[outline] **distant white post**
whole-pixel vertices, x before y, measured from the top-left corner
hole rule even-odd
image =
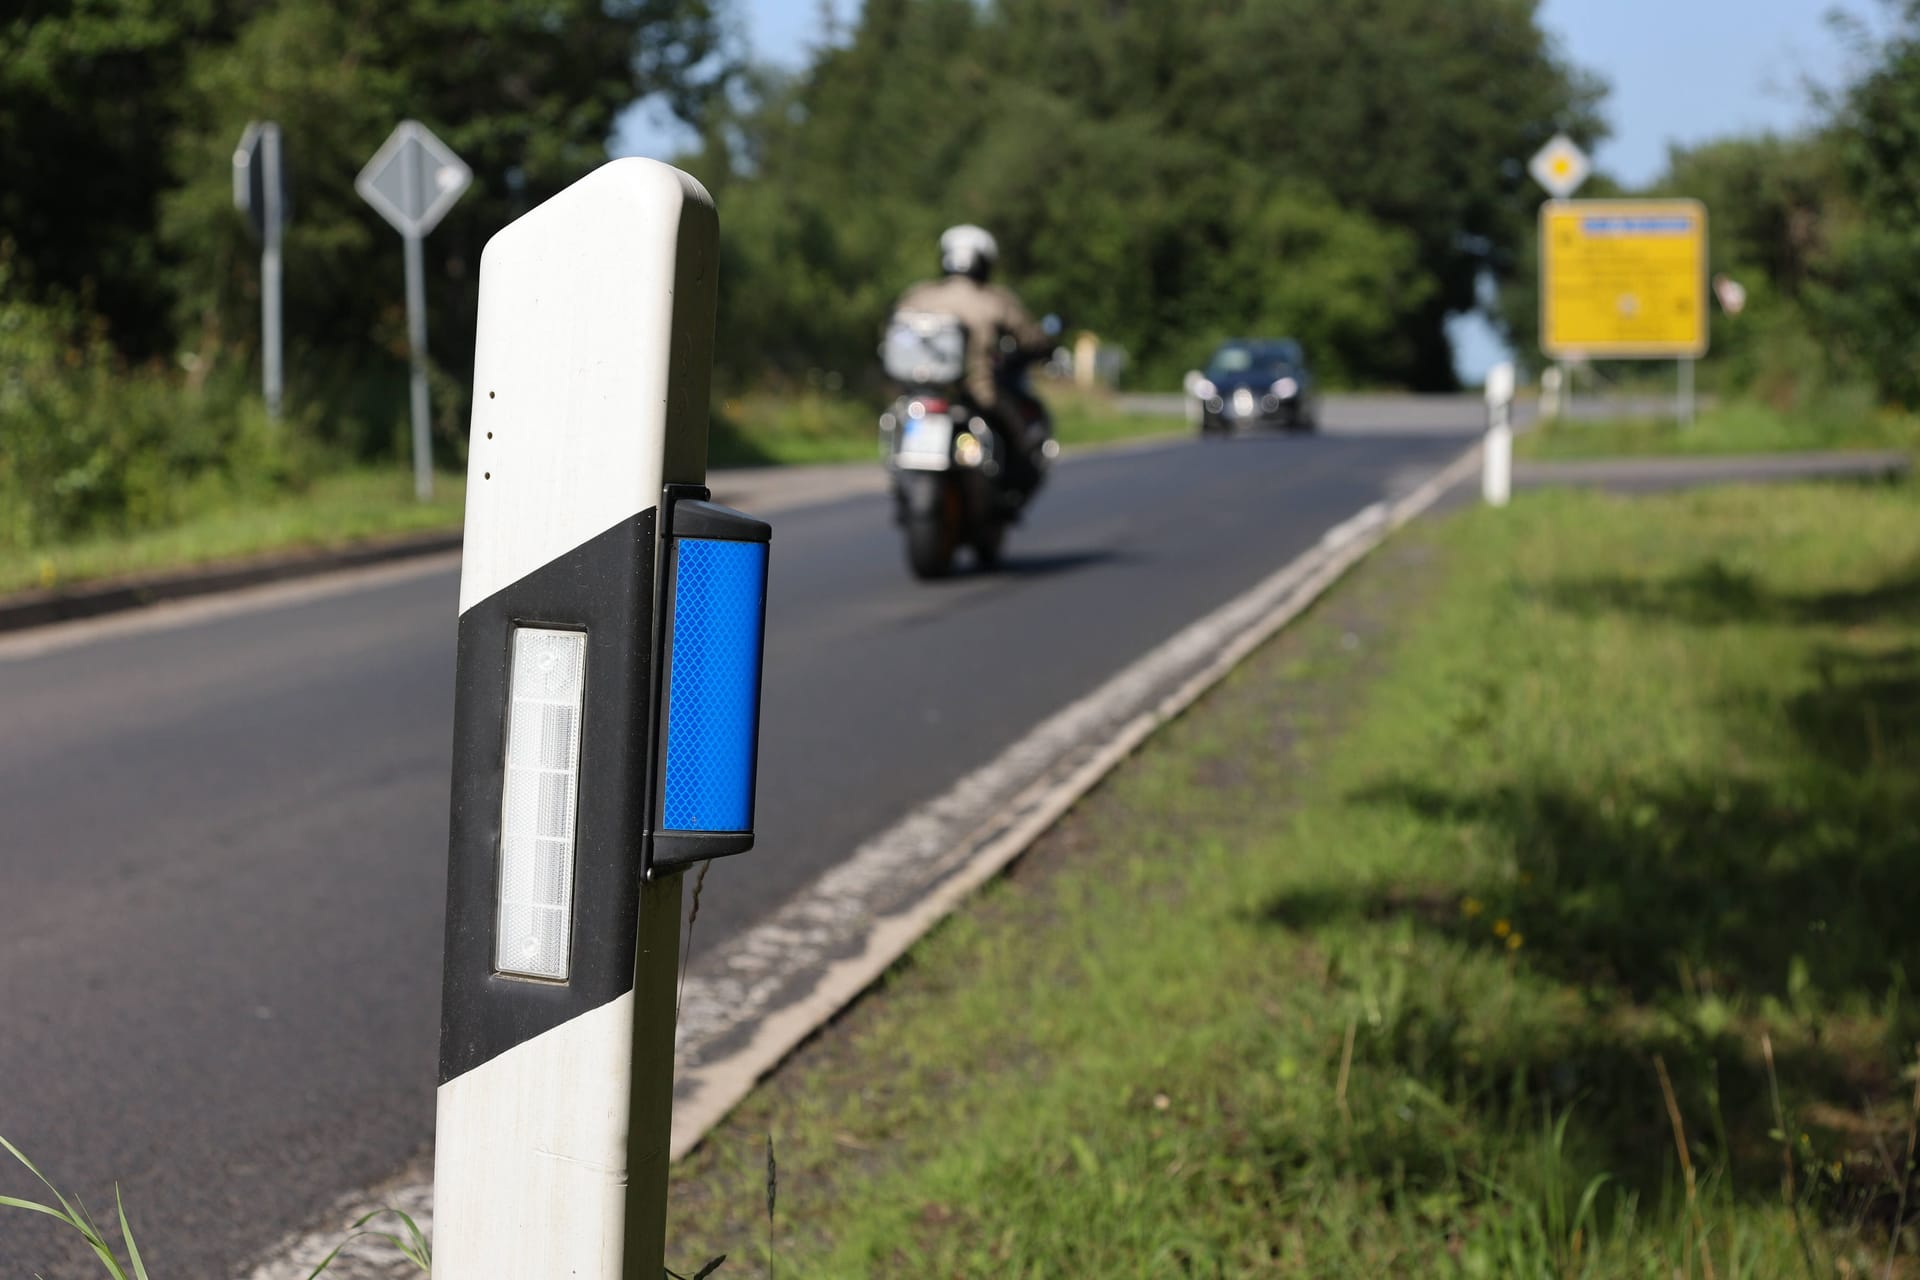
[[[1695,409],[1694,384],[1694,359],[1682,357],[1678,362],[1677,419],[1679,426],[1686,427],[1693,421]]]
[[[1561,401],[1564,376],[1561,365],[1553,364],[1543,369],[1540,375],[1539,416],[1542,421],[1553,421],[1561,415]]]
[[[1483,497],[1493,507],[1505,507],[1510,499],[1512,438],[1509,419],[1510,407],[1514,392],[1515,372],[1512,363],[1502,362],[1488,371],[1484,385],[1489,423],[1483,445]]]
[[[686,867],[751,847],[769,526],[709,502],[705,481],[717,246],[717,218],[707,193],[684,172],[633,157],[605,165],[498,232],[482,255],[460,602],[433,1222],[435,1280],[659,1280],[663,1273],[679,911]]]

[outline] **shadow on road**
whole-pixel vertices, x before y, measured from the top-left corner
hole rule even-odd
[[[1123,563],[1134,558],[1127,553],[1111,549],[1089,549],[1055,552],[1014,554],[1004,557],[998,569],[993,571],[1004,575],[1021,578],[1033,578],[1073,572],[1110,564]]]

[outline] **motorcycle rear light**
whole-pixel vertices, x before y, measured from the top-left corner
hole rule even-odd
[[[945,413],[949,408],[949,402],[943,399],[935,398],[925,398],[914,402],[909,407],[909,413],[916,418],[928,413]]]

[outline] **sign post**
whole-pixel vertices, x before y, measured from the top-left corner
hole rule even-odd
[[[769,526],[708,501],[705,478],[717,246],[714,206],[695,180],[666,165],[632,157],[607,164],[498,232],[482,256],[458,638],[448,900],[435,1165],[434,1263],[437,1280],[564,1276],[588,1280],[657,1280],[662,1275],[682,872],[698,861],[751,847]]]
[[[410,401],[416,496],[423,501],[431,497],[432,486],[427,369],[427,323],[422,242],[471,183],[471,170],[424,125],[408,119],[399,125],[356,178],[355,190],[403,236],[410,359]]]
[[[269,418],[280,417],[283,395],[282,241],[284,228],[292,210],[279,126],[271,121],[249,123],[232,159],[235,207],[248,216],[250,225],[262,244],[261,268],[263,397]]]

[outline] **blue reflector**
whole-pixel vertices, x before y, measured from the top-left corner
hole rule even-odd
[[[662,825],[664,831],[735,832],[751,831],[768,543],[679,538],[675,543],[667,738]]]

